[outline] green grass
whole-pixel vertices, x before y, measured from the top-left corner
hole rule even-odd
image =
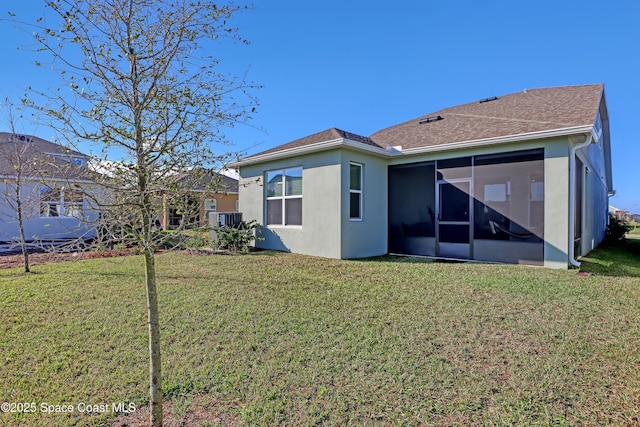
[[[593,252],[582,266],[593,275],[581,278],[574,269],[561,271],[517,266],[428,262],[389,257],[360,261],[329,260],[283,253],[260,252],[244,256],[198,256],[168,252],[158,257],[165,396],[186,412],[194,397],[210,399],[213,413],[231,414],[243,425],[595,425],[631,425],[640,423],[640,283],[638,276],[639,255],[600,250]],[[129,402],[144,404],[147,392],[147,337],[141,257],[100,259],[34,267],[35,275],[20,275],[18,270],[0,270],[0,401],[61,404]],[[105,425],[114,414],[0,414],[0,425]],[[202,425],[218,425],[213,419]]]
[[[581,270],[601,275],[625,277],[633,277],[640,278],[640,239],[628,239],[617,245],[604,245],[596,249],[581,259]]]

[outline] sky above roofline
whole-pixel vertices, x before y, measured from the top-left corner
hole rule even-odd
[[[392,4],[381,2],[366,3],[332,0],[321,2],[296,2],[288,0],[255,3],[255,9],[233,17],[233,23],[252,44],[216,45],[212,54],[221,59],[222,71],[244,75],[264,88],[255,92],[260,102],[250,126],[237,126],[227,132],[235,145],[232,150],[252,154],[333,127],[365,136],[382,129],[447,107],[532,88],[604,83],[610,117],[614,189],[619,193],[609,201],[612,205],[631,212],[640,213],[640,193],[638,189],[636,123],[640,108],[637,101],[640,97],[640,2],[627,0],[605,3],[593,0],[560,2],[547,0],[531,3],[524,3],[501,0],[487,3],[465,0],[454,2],[425,2],[401,0]],[[2,22],[2,53],[5,66],[0,71],[3,84],[0,95],[16,99],[26,85],[52,81],[52,77],[43,77],[47,70],[34,70],[34,55],[16,49],[18,45],[30,45],[27,35]],[[0,16],[7,17],[7,10],[32,15],[42,8],[42,1],[28,0],[19,3],[0,6]],[[40,127],[29,132],[48,140],[52,132]]]

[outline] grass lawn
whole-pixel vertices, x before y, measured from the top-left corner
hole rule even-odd
[[[212,418],[194,425],[213,426],[229,420],[241,425],[632,425],[640,423],[640,239],[623,250],[596,250],[582,266],[591,276],[578,276],[575,270],[560,271],[529,267],[463,263],[440,263],[388,257],[362,261],[341,261],[262,251],[244,256],[200,256],[169,252],[158,256],[163,355],[164,392],[176,411],[186,417],[194,401],[207,407]],[[18,270],[0,270],[0,401],[35,403],[36,413],[0,413],[0,426],[108,425],[114,419],[113,404],[141,406],[146,401],[148,372],[145,298],[141,257],[124,258],[98,259],[37,266],[33,275],[20,275]],[[42,410],[64,404],[73,405],[74,413],[49,415]],[[79,413],[88,405],[98,413]]]

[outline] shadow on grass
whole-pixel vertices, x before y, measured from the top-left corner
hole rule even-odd
[[[596,275],[622,277],[640,277],[640,239],[628,239],[618,244],[604,244],[594,250],[584,257],[580,258],[581,265],[580,271]],[[383,256],[359,259],[356,261],[373,263],[380,262],[421,263],[467,263],[472,261],[444,259],[428,258],[405,256],[385,255]]]
[[[433,258],[429,257],[425,257],[406,255],[381,255],[383,256],[378,256],[363,258],[359,258],[351,259],[350,261],[362,262],[367,263],[383,263],[387,262],[402,263],[409,263],[413,264],[424,263],[431,263],[437,261]]]
[[[604,244],[594,250],[584,257],[580,259],[581,265],[579,270],[597,275],[623,277],[640,277],[640,239],[629,239],[618,244]]]

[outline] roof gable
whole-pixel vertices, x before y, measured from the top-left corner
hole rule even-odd
[[[264,155],[303,147],[321,143],[344,139],[369,145],[377,148],[381,148],[377,144],[367,137],[335,128],[331,128],[293,141],[258,153],[247,157],[247,159]]]
[[[195,171],[187,172],[183,173],[178,177],[177,181],[187,188],[196,191],[214,191],[221,194],[228,193],[238,193],[238,180],[225,175],[200,169]]]

